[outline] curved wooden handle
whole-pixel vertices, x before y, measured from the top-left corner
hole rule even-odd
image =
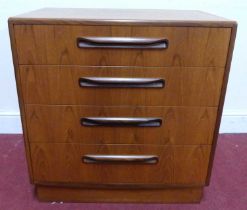
[[[82,157],[83,161],[83,162],[88,163],[141,163],[150,164],[154,164],[158,162],[158,157],[154,155],[99,155],[87,154]]]
[[[167,49],[168,47],[168,40],[164,38],[153,38],[133,37],[81,37],[77,38],[77,44],[78,48],[123,48],[142,49]]]
[[[116,118],[108,117],[110,118],[104,117],[83,117],[85,118],[81,118],[81,125],[86,126],[101,126],[120,127],[160,127],[162,123],[162,119],[158,118]]]
[[[165,83],[164,79],[158,78],[122,78],[104,77],[83,77],[79,79],[79,86],[82,87],[96,87],[101,88],[99,87],[106,88],[163,88]]]

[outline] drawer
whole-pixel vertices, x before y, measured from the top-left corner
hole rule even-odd
[[[23,95],[25,103],[30,104],[67,104],[90,105],[137,105],[160,106],[172,105],[173,106],[217,106],[219,101],[224,71],[224,68],[214,67],[151,67],[147,68],[141,67],[90,67],[68,66],[49,66],[43,65],[33,66],[28,65],[26,66],[20,66],[20,72]]]
[[[100,26],[42,25],[15,25],[14,27],[16,44],[19,62],[19,64],[70,64],[91,66],[213,66],[224,67],[226,62],[227,53],[231,31],[231,28],[182,27],[162,27],[140,26]]]
[[[57,144],[47,143],[31,143],[31,149],[32,165],[35,183],[46,183],[53,182],[57,183],[108,184],[147,184],[204,185],[207,172],[209,157],[211,146],[168,146],[140,145],[94,145],[72,144],[61,143]]]
[[[186,145],[211,144],[212,142],[217,110],[217,108],[209,107],[208,108],[202,107],[132,107],[128,106],[112,107],[88,106],[62,106],[26,105],[26,117],[29,140],[31,142],[74,142],[88,144],[179,144]]]

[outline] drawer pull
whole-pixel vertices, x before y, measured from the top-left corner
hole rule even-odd
[[[168,48],[168,40],[164,38],[147,38],[137,37],[133,38],[127,37],[81,37],[77,38],[77,44],[78,48],[118,48],[139,49],[164,49]]]
[[[164,79],[156,78],[122,78],[102,77],[84,77],[79,79],[79,83],[80,87],[95,87],[124,88],[163,88],[165,83]]]
[[[84,118],[81,118],[81,125],[86,126],[104,126],[129,127],[131,126],[136,127],[160,127],[162,123],[162,119],[158,118],[114,118],[96,117],[88,117]]]
[[[83,158],[82,157],[84,163],[136,163],[153,164],[158,163],[158,157],[153,155],[84,155]]]

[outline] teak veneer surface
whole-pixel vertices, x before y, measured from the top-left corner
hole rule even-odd
[[[211,66],[224,67],[226,63],[227,51],[229,43],[231,30],[230,28],[215,28],[193,27],[172,27],[132,26],[82,26],[60,25],[15,25],[16,45],[18,54],[19,64],[48,64],[71,65],[100,66],[192,66]],[[77,47],[77,38],[86,36],[101,37],[125,37],[166,38],[169,43],[167,49],[83,49]]]
[[[101,184],[111,184],[115,183],[122,184],[164,184],[201,185],[205,184],[205,180],[207,173],[207,169],[209,158],[210,146],[172,146],[138,145],[94,145],[72,144],[67,144],[35,143],[31,143],[31,148],[32,164],[34,172],[35,181],[39,183],[46,182],[84,183]],[[116,155],[155,155],[159,158],[158,163],[154,164],[132,163],[84,163],[81,158],[87,154]]]
[[[219,98],[224,74],[224,68],[202,67],[166,67],[158,68],[152,67],[148,68],[140,67],[91,67],[69,66],[30,66],[20,66],[20,72],[24,101],[28,104],[59,104],[98,105],[131,105],[138,106],[142,105],[149,106],[217,106],[219,102]],[[164,79],[165,83],[163,88],[102,88],[80,87],[78,82],[80,77],[94,77],[137,78],[159,78]]]
[[[36,187],[36,193],[40,201],[61,201],[61,200],[69,202],[73,201],[76,202],[103,202],[138,203],[186,203],[196,203],[200,202],[203,193],[201,187],[177,188],[155,189],[149,189],[145,190],[141,189],[105,189],[90,189],[62,187],[41,186]]]
[[[190,10],[170,10],[148,9],[107,9],[75,8],[42,8],[44,9],[37,10],[27,13],[13,17],[9,20],[17,24],[69,24],[92,25],[160,25],[183,26],[226,27],[232,27],[236,22],[228,19],[211,14],[202,11]]]
[[[211,144],[214,130],[214,126],[216,118],[217,109],[212,107],[139,107],[131,107],[125,106],[119,107],[83,106],[50,106],[26,105],[26,113],[28,133],[30,142],[76,142],[88,144],[161,144],[180,144],[184,145],[195,144]],[[161,127],[89,127],[80,125],[80,119],[84,117],[154,117],[163,119]]]

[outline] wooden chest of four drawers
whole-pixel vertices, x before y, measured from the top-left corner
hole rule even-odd
[[[230,66],[236,30],[236,23],[216,16],[196,11],[77,9],[43,9],[8,19],[9,25],[19,99],[30,178],[36,189],[38,199],[47,201],[120,202],[200,202],[203,189],[209,182]]]

